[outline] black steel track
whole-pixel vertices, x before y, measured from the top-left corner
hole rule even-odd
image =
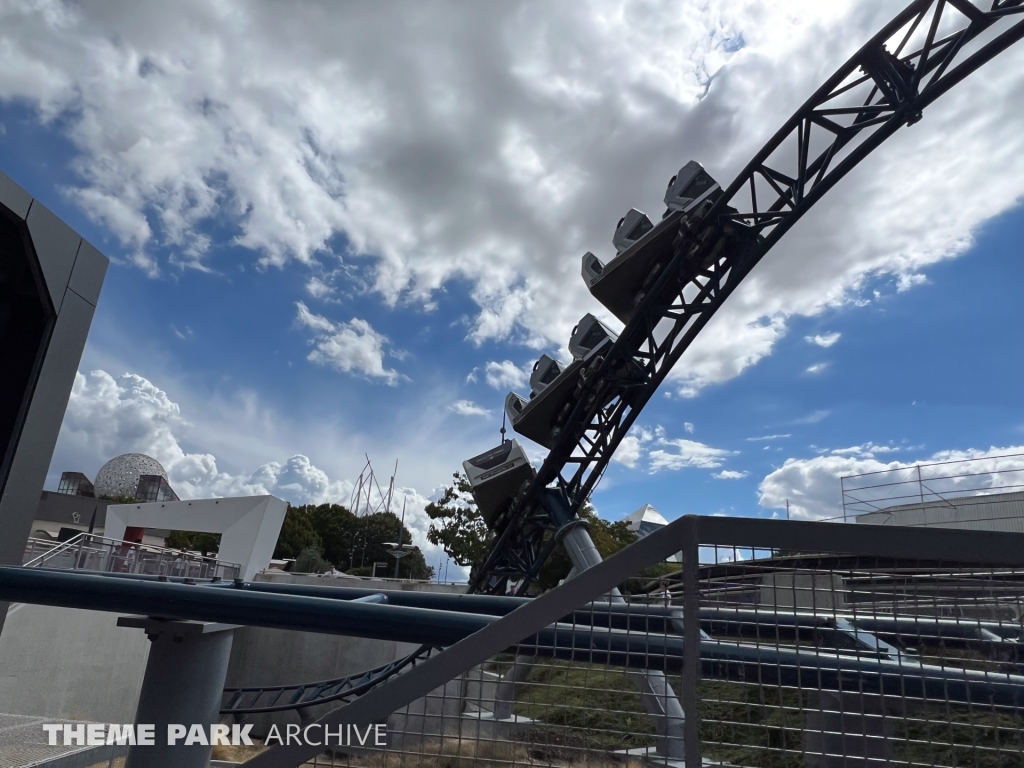
[[[899,128],[919,121],[926,106],[1024,36],[1024,20],[1007,25],[1006,18],[1024,13],[1024,0],[994,0],[985,11],[968,0],[918,0],[906,8],[856,53],[779,129],[717,201],[684,217],[673,245],[660,256],[662,270],[610,351],[583,371],[570,414],[530,488],[513,503],[488,557],[475,574],[472,591],[505,594],[510,580],[518,583],[516,594],[524,594],[556,543],[559,516],[573,518],[594,489],[616,449],[647,402],[716,311],[782,236],[831,188]],[[555,488],[566,515],[552,515],[540,498]]]

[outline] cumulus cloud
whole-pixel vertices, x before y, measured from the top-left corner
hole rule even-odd
[[[490,415],[490,411],[471,401],[467,400],[458,400],[449,407],[454,413],[465,416],[485,416]]]
[[[397,372],[384,366],[384,348],[388,341],[387,337],[376,332],[368,322],[356,317],[347,322],[337,323],[311,312],[302,301],[296,303],[298,312],[297,323],[313,332],[313,337],[309,342],[313,348],[307,356],[308,361],[346,373],[359,372],[370,378],[383,379],[388,385],[395,385],[400,377]]]
[[[805,336],[805,341],[827,349],[837,343],[841,336],[841,334],[837,332],[822,334],[811,336]]]
[[[826,369],[830,365],[826,362],[822,362],[813,364],[806,369],[806,372],[813,374],[818,373]]]
[[[152,456],[166,468],[171,484],[184,499],[244,495],[273,494],[297,504],[347,501],[352,486],[350,482],[332,480],[306,456],[298,454],[281,461],[268,462],[250,473],[231,474],[220,469],[214,456],[210,453],[186,451],[178,435],[190,427],[176,402],[150,381],[136,374],[127,373],[115,377],[101,369],[85,374],[77,373],[62,428],[61,440],[73,453],[102,457],[104,461],[122,453],[137,452]]]
[[[791,434],[787,433],[788,434],[777,434],[746,438],[746,440],[751,442],[772,441],[791,437]]]
[[[103,370],[77,374],[59,438],[64,454],[94,457],[101,463],[119,454],[130,452],[144,453],[158,460],[167,471],[171,486],[185,499],[271,494],[295,504],[350,503],[354,486],[351,480],[332,478],[305,455],[297,454],[282,460],[266,462],[251,472],[230,473],[219,467],[217,458],[211,453],[185,449],[182,435],[188,432],[190,425],[178,404],[171,400],[167,393],[142,376],[126,373],[116,377]],[[427,542],[426,534],[430,521],[424,510],[429,500],[413,488],[397,487],[391,510],[400,513],[404,501],[407,526],[430,564],[436,566],[440,550]],[[371,504],[380,503],[379,494],[371,497]],[[64,468],[96,471],[85,466]]]
[[[872,451],[863,450],[860,446],[806,459],[791,458],[764,478],[759,487],[759,506],[771,509],[785,508],[788,499],[792,518],[816,520],[841,519],[844,513],[844,495],[840,479],[870,473],[870,477],[845,481],[846,493],[846,512],[850,516],[897,504],[914,502],[922,491],[926,498],[977,492],[992,492],[1024,481],[1020,455],[1024,450],[1022,446],[999,448],[940,451],[920,461],[881,461],[874,456],[881,448],[868,443]],[[928,463],[962,461],[954,467],[947,465],[931,468]],[[924,487],[917,485],[919,464]]]
[[[722,465],[726,458],[735,454],[736,452],[715,448],[696,441],[681,439],[670,440],[662,438],[657,442],[661,447],[649,451],[650,470],[652,474],[662,470],[677,470],[689,467],[704,468],[716,468]]]
[[[308,294],[314,298],[319,299],[326,297],[333,291],[329,286],[318,277],[312,276],[307,282],[305,288]]]
[[[532,368],[532,363],[528,362],[521,368],[511,361],[505,360],[500,362],[490,361],[485,366],[485,379],[488,385],[496,389],[521,388],[527,384]]]
[[[630,468],[634,468],[643,454],[642,445],[640,439],[633,435],[628,435],[621,440],[618,447],[612,457],[612,461],[618,462]]]
[[[741,479],[748,476],[749,472],[745,471],[723,470],[717,473],[713,473],[712,477],[716,479]]]
[[[535,347],[564,343],[573,324],[595,306],[579,279],[579,255],[588,249],[608,259],[612,224],[633,204],[657,216],[666,179],[689,157],[699,158],[720,182],[727,182],[813,90],[894,13],[892,5],[790,0],[768,6],[748,0],[683,5],[667,0],[638,4],[615,0],[560,4],[526,0],[498,4],[426,3],[397,16],[386,5],[285,5],[222,2],[72,4],[55,0],[15,0],[0,10],[0,99],[19,100],[75,143],[78,182],[67,194],[117,237],[129,258],[154,275],[169,263],[207,269],[218,232],[229,231],[266,266],[344,260],[363,273],[357,282],[389,304],[405,301],[432,307],[433,296],[452,279],[466,279],[477,308],[467,333],[474,344],[500,338]],[[694,344],[672,381],[677,395],[692,396],[709,383],[730,379],[771,352],[791,318],[859,300],[868,283],[889,280],[901,291],[921,282],[929,265],[964,252],[977,225],[1014,204],[1024,191],[1024,135],[1019,129],[1024,49],[1018,45],[987,66],[985,88],[959,87],[927,110],[924,120],[892,139],[826,197],[751,275]],[[986,195],[963,195],[963,190],[984,187]]]

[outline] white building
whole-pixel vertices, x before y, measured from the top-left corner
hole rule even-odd
[[[628,528],[637,534],[638,538],[643,538],[653,532],[667,525],[668,521],[650,504],[646,504],[623,519]],[[681,555],[677,554],[667,558],[668,562],[681,562]]]
[[[1024,532],[1024,492],[1005,493],[934,499],[915,503],[892,506],[878,511],[859,515],[855,519],[858,524],[920,527],[933,527],[1011,532]]]

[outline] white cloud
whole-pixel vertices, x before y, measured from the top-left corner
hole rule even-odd
[[[913,501],[918,494],[917,463],[965,461],[954,469],[948,465],[934,469],[924,468],[923,478],[928,489],[939,494],[961,493],[966,489],[995,489],[1024,480],[1020,457],[1002,458],[1007,454],[1021,454],[1024,450],[1022,446],[999,448],[939,451],[922,462],[880,461],[870,452],[859,451],[860,446],[808,459],[788,458],[782,466],[766,476],[759,486],[761,507],[773,509],[785,508],[788,498],[792,519],[837,519],[843,517],[843,496],[840,478],[869,473],[881,473],[859,481],[847,481],[847,514],[851,516],[880,507]],[[961,475],[960,479],[933,479],[941,475]]]
[[[833,449],[818,449],[817,453],[828,453],[839,456],[848,455],[856,456],[864,458],[871,458],[876,454],[893,453],[902,450],[900,446],[884,445],[880,445],[869,442],[859,445]]]
[[[692,434],[694,431],[694,426],[693,424],[689,422],[685,422],[684,425],[684,431]]]
[[[273,494],[294,504],[349,503],[354,485],[351,480],[332,478],[304,455],[297,454],[281,461],[266,462],[251,472],[232,474],[219,468],[217,459],[212,453],[186,450],[181,437],[192,426],[182,415],[180,406],[171,400],[166,393],[144,377],[128,373],[115,377],[101,369],[85,374],[77,374],[61,431],[60,444],[62,454],[100,458],[100,462],[126,452],[140,452],[156,458],[166,468],[171,485],[183,499],[225,497],[243,495]],[[426,534],[430,521],[424,510],[428,500],[413,488],[397,487],[391,510],[401,514],[402,502],[406,500],[406,524],[430,565],[436,566],[440,550],[427,542]],[[87,470],[85,465],[63,468]],[[379,496],[372,496],[371,503],[379,502]]]
[[[747,441],[755,442],[766,441],[773,441],[779,439],[783,439],[791,437],[791,434],[787,433],[788,434],[777,434],[746,438]]]
[[[712,477],[716,479],[741,479],[748,476],[749,472],[745,471],[723,470],[717,473],[713,473]]]
[[[821,334],[810,336],[805,336],[805,341],[824,348],[829,348],[839,341],[842,335],[838,332],[832,332],[834,333]]]
[[[314,276],[309,278],[305,286],[307,293],[314,298],[321,299],[331,294],[333,289],[318,277]]]
[[[280,462],[268,462],[249,474],[230,474],[218,469],[216,457],[209,453],[185,451],[177,434],[191,426],[182,416],[179,406],[162,390],[143,377],[128,373],[115,377],[98,369],[86,375],[77,374],[62,427],[61,442],[81,454],[109,458],[127,452],[145,453],[158,460],[166,469],[172,485],[183,499],[271,493],[294,503],[347,502],[352,485],[346,481],[332,481],[304,455],[298,454]]]
[[[474,344],[502,338],[534,347],[564,343],[573,324],[595,306],[580,281],[578,256],[588,249],[608,259],[610,226],[633,204],[658,217],[665,180],[692,156],[725,184],[823,80],[893,15],[893,5],[793,0],[766,5],[747,0],[686,4],[657,0],[639,5],[618,0],[575,3],[431,4],[397,16],[387,5],[290,6],[194,0],[162,5],[115,2],[81,5],[48,0],[7,3],[0,15],[0,99],[23,101],[75,143],[79,183],[68,194],[119,238],[129,258],[152,274],[171,264],[207,267],[214,231],[237,231],[235,243],[255,250],[265,266],[343,259],[362,268],[366,285],[384,301],[432,305],[434,294],[453,278],[468,279],[477,309],[468,332]],[[929,108],[921,122],[890,140],[825,198],[750,276],[693,345],[671,382],[681,396],[735,376],[771,352],[792,317],[859,302],[869,280],[889,278],[900,291],[922,282],[928,266],[963,253],[980,223],[1014,205],[1024,191],[1024,134],[1019,130],[1024,48],[1017,45],[986,67],[984,88],[960,86]],[[328,252],[343,233],[347,252]]]
[[[485,365],[485,379],[488,385],[497,389],[503,389],[510,388],[514,389],[524,387],[528,382],[533,363],[528,362],[522,367],[517,366],[511,361],[505,360],[500,362],[490,361]]]
[[[724,459],[737,453],[735,452],[711,447],[699,442],[685,439],[669,440],[662,438],[657,443],[665,448],[649,450],[650,470],[652,474],[662,470],[676,470],[689,467],[706,468],[716,468],[722,465]]]
[[[388,342],[387,337],[376,332],[367,321],[355,318],[346,323],[335,323],[322,316],[312,313],[302,301],[296,303],[298,313],[297,322],[314,333],[309,343],[314,348],[307,356],[308,360],[317,364],[330,367],[341,372],[359,372],[370,378],[380,378],[390,385],[395,385],[400,377],[397,372],[384,366],[384,347]]]
[[[454,413],[465,416],[486,416],[490,415],[490,410],[484,408],[469,400],[458,400],[449,407]]]
[[[619,445],[611,459],[630,468],[634,468],[642,455],[642,448],[641,441],[636,437],[632,435],[628,435],[621,440]]]
[[[818,423],[827,417],[831,411],[828,410],[820,409],[812,412],[806,416],[797,419],[792,423],[800,425],[814,424]]]
[[[826,362],[819,363],[813,364],[806,369],[806,372],[813,374],[818,373],[826,369],[830,365]]]

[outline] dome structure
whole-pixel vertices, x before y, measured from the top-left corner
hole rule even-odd
[[[144,475],[157,475],[167,481],[167,473],[158,461],[146,455],[137,453],[128,453],[113,458],[101,467],[96,476],[94,484],[96,497],[135,497],[139,484],[140,477]]]

